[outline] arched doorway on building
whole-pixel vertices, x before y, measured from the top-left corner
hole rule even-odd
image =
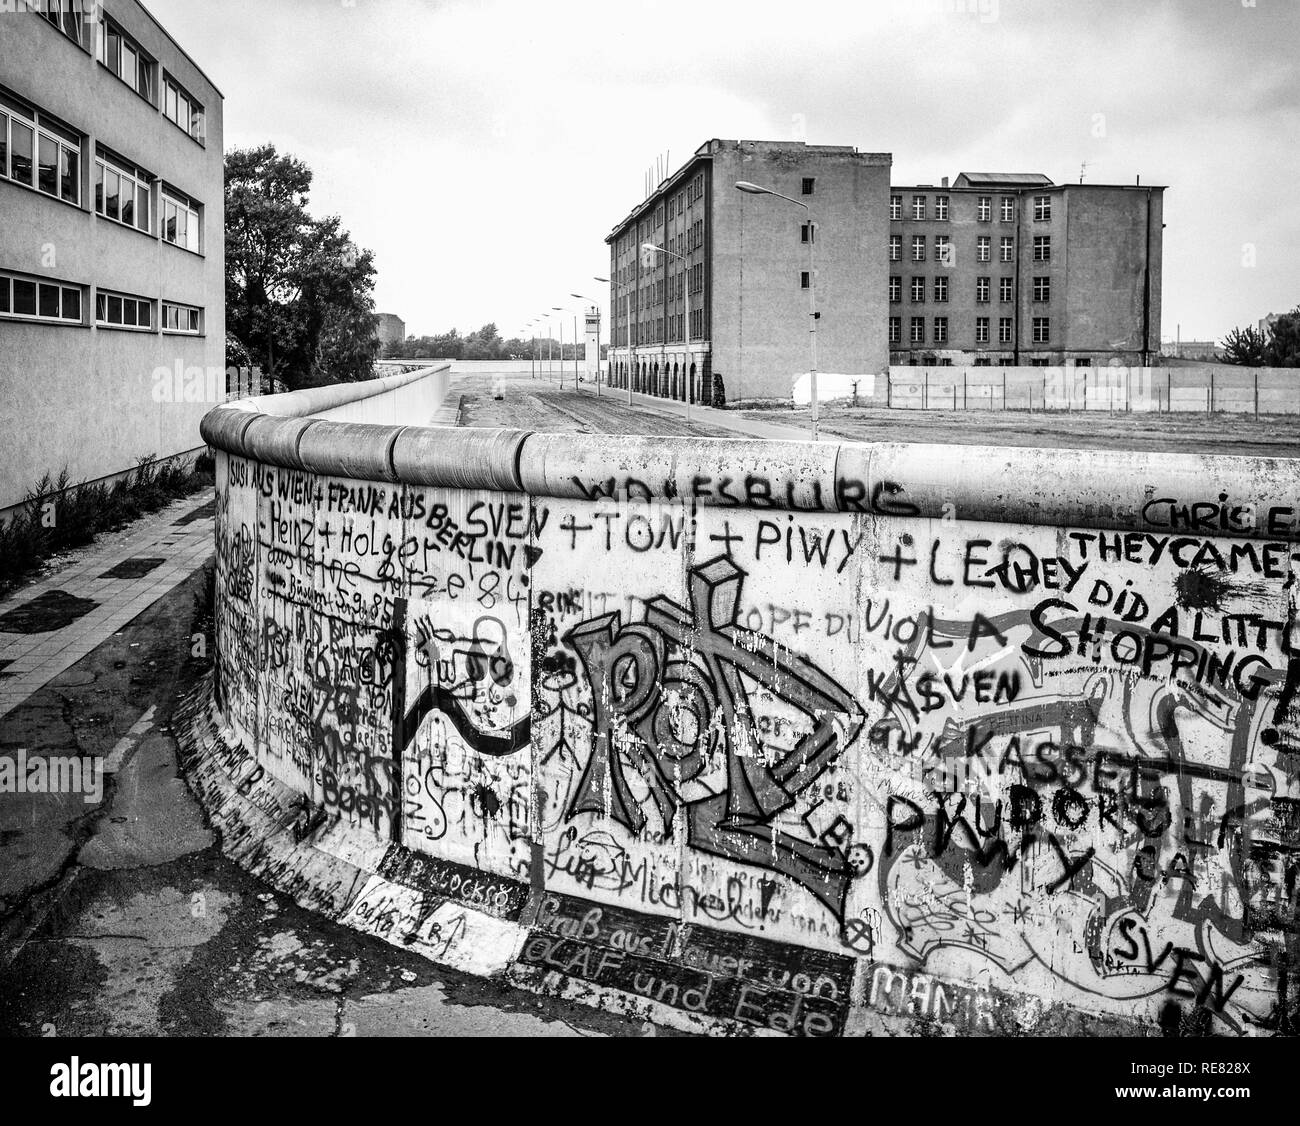
[[[700,388],[697,382],[697,367],[695,363],[691,363],[689,370],[689,378],[691,401],[698,403],[702,403],[703,401]]]

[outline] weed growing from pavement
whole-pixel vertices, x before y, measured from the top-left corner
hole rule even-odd
[[[181,497],[188,496],[214,483],[213,461],[206,453],[193,462],[183,458],[160,462],[152,455],[140,459],[135,469],[112,484],[103,483],[72,485],[66,468],[54,479],[48,473],[28,494],[16,513],[0,527],[0,593],[6,592],[56,554],[92,543],[100,533],[115,531]]]

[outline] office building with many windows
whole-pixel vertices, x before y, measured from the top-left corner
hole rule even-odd
[[[613,229],[608,238],[611,275],[611,383],[660,396],[705,401],[790,397],[797,381],[810,370],[810,291],[815,285],[819,371],[868,378],[887,370],[885,271],[882,253],[888,234],[889,154],[861,153],[852,147],[715,139],[706,143]],[[757,184],[789,198],[742,193],[734,186],[739,180]]]
[[[26,0],[0,9],[0,396],[5,404],[0,429],[0,513],[13,506],[47,472],[56,477],[66,467],[74,483],[114,477],[148,456],[164,458],[201,450],[198,421],[224,391],[225,346],[222,94],[138,0]]]
[[[952,183],[892,188],[888,248],[888,335],[891,363],[899,365],[1148,365],[1159,352],[1164,187],[1087,184],[1058,185],[1042,174],[963,173]]]

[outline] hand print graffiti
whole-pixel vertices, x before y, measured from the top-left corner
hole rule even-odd
[[[788,818],[797,800],[857,739],[866,716],[852,695],[812,662],[737,624],[744,573],[728,556],[693,567],[688,576],[689,609],[661,596],[647,603],[644,621],[624,624],[621,612],[595,617],[568,631],[563,641],[577,652],[593,692],[591,749],[567,811],[570,820],[582,813],[604,814],[633,833],[643,832],[656,817],[665,837],[671,837],[680,814],[690,849],[776,872],[798,881],[841,920],[850,881],[861,872],[861,857],[850,858],[838,837],[812,836],[797,818]],[[804,716],[803,734],[783,750],[762,737],[750,696],[765,693]],[[627,776],[630,769],[646,787],[646,797],[639,801]]]

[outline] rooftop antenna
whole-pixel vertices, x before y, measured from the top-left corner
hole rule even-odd
[[[1086,170],[1088,166],[1088,162],[1086,160],[1082,162],[1080,170],[1079,183],[1083,184]]]

